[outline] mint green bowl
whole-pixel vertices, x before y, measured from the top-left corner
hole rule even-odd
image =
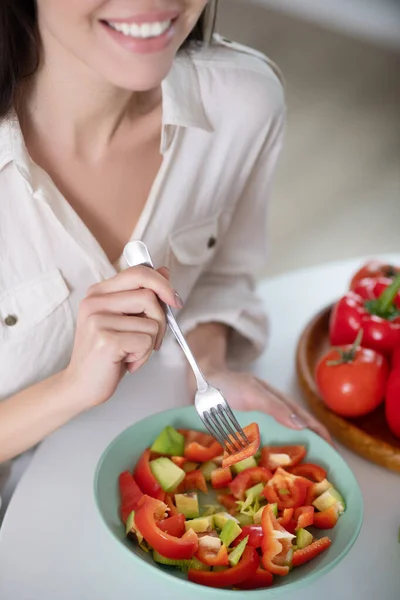
[[[132,556],[132,567],[135,571],[135,590],[138,594],[144,589],[147,595],[141,597],[155,598],[168,587],[169,596],[177,600],[185,600],[189,597],[215,599],[230,598],[233,590],[220,590],[194,584],[187,581],[187,577],[176,569],[157,565],[150,555],[141,550],[126,538],[124,528],[119,517],[118,475],[126,469],[131,470],[144,449],[150,446],[165,425],[202,430],[200,419],[193,407],[185,407],[154,414],[124,430],[105,450],[99,461],[94,478],[94,491],[97,504],[102,520],[116,541],[118,546]],[[348,506],[336,527],[327,534],[332,540],[332,546],[323,554],[307,564],[295,569],[286,577],[275,577],[272,587],[262,590],[241,592],[245,597],[263,600],[296,591],[301,586],[311,583],[334,568],[350,551],[360,532],[363,516],[363,502],[361,492],[353,473],[343,459],[331,446],[310,430],[297,431],[286,428],[264,413],[254,412],[237,412],[236,416],[242,427],[254,421],[259,424],[263,445],[276,445],[304,444],[308,448],[307,461],[317,463],[327,469],[329,480],[340,490]]]

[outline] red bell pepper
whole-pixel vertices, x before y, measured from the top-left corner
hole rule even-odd
[[[329,548],[331,544],[331,540],[327,537],[324,537],[312,543],[305,548],[300,550],[296,550],[293,555],[292,563],[293,567],[299,566],[313,559],[318,555]]]
[[[302,528],[306,528],[313,525],[314,521],[314,516],[315,510],[313,506],[304,506],[294,509],[294,518],[296,522],[296,529]]]
[[[261,456],[260,465],[272,471],[276,470],[278,468],[273,459],[273,454],[285,454],[289,456],[290,462],[284,466],[285,469],[296,465],[301,462],[306,455],[306,448],[302,445],[295,445],[291,446],[264,446],[261,451]]]
[[[148,544],[154,549],[162,555],[171,559],[189,559],[193,557],[198,548],[198,537],[194,531],[190,529],[180,538],[171,535],[163,531],[158,527],[157,523],[165,518],[165,514],[167,509],[167,505],[160,501],[149,496],[145,495],[140,501],[139,506],[135,514],[135,524]]]
[[[225,449],[222,464],[223,467],[229,467],[254,455],[258,450],[260,446],[260,433],[258,423],[253,423],[243,428],[243,431],[246,436],[249,443],[243,448],[237,451],[237,444],[231,436],[230,437],[231,442],[230,447],[231,455]]]
[[[219,588],[233,587],[242,582],[253,578],[258,569],[260,562],[256,549],[246,546],[242,556],[237,565],[223,571],[201,571],[193,569],[189,569],[188,574],[189,581],[202,585]]]
[[[227,549],[225,545],[222,545],[219,550],[214,552],[211,550],[202,546],[200,546],[196,554],[196,558],[204,564],[208,566],[229,566],[229,559]]]
[[[354,343],[359,331],[363,330],[362,346],[373,349],[386,355],[390,355],[396,346],[400,345],[400,275],[393,280],[383,278],[377,279],[365,279],[358,284],[355,289],[347,294],[335,305],[330,318],[330,341],[333,346],[340,346]]]
[[[258,569],[251,579],[249,579],[238,584],[234,586],[240,590],[245,590],[260,589],[268,587],[273,583],[273,575],[264,569],[259,567]]]
[[[169,513],[168,511],[169,516],[174,516],[178,514],[180,514],[177,509],[174,503],[173,495],[171,493],[167,493],[165,496],[165,500],[164,500],[168,508],[169,508]]]
[[[351,281],[350,285],[350,289],[354,289],[358,285],[361,280],[368,278],[379,278],[384,277],[393,279],[396,275],[400,273],[400,267],[397,267],[379,260],[371,260],[362,266],[354,275]]]
[[[231,494],[224,494],[220,493],[222,494],[217,494],[217,500],[218,504],[219,504],[228,510],[228,511],[233,513],[237,512],[238,506],[236,503],[236,498]]]
[[[119,487],[121,499],[121,504],[120,508],[122,520],[125,524],[129,516],[132,511],[136,511],[140,499],[142,498],[143,494],[133,477],[129,471],[125,471],[119,475]]]
[[[205,493],[209,492],[208,491],[207,484],[204,475],[200,470],[196,469],[187,473],[183,482],[184,491],[192,491],[197,489]]]
[[[278,506],[278,510],[283,510],[289,508],[296,508],[304,505],[308,488],[308,482],[301,477],[296,476],[289,473],[278,467],[273,477],[266,485],[262,493],[270,504],[276,503]]]
[[[211,484],[214,489],[219,489],[228,487],[233,478],[230,468],[225,468],[221,467],[214,470],[211,474]]]
[[[290,468],[289,470],[292,474],[304,477],[314,482],[320,482],[327,477],[327,471],[320,466],[312,463],[304,463]]]
[[[273,476],[269,470],[263,467],[251,467],[244,470],[236,476],[230,485],[230,489],[233,495],[237,499],[242,501],[245,497],[245,491],[251,487],[260,483],[268,484],[267,483]]]
[[[335,527],[338,521],[339,517],[339,509],[334,505],[324,511],[314,513],[313,525],[317,528],[322,529],[331,529]]]
[[[163,502],[165,498],[165,493],[151,471],[150,464],[150,449],[148,449],[143,452],[136,465],[133,474],[136,481],[143,493]]]
[[[193,430],[178,429],[178,432],[182,434],[185,438],[184,456],[186,460],[198,463],[202,463],[207,462],[218,456],[222,455],[223,449],[221,445],[210,435],[206,433]]]
[[[177,514],[167,518],[161,521],[157,522],[157,526],[163,531],[175,537],[179,538],[183,536],[186,530],[185,527],[185,522],[186,520],[184,514]]]
[[[256,548],[261,548],[263,537],[262,525],[249,525],[242,527],[242,531],[235,539],[232,543],[233,547],[237,546],[241,541],[247,537],[249,538],[247,545]]]
[[[283,549],[283,544],[272,536],[275,529],[283,529],[277,521],[270,506],[268,504],[262,512],[261,523],[264,536],[262,542],[262,567],[274,575],[284,576],[289,573],[289,565],[278,565],[275,561],[276,557],[279,556]]]
[[[385,407],[385,411],[387,423],[391,431],[396,437],[400,438],[400,361],[397,356],[400,356],[400,352],[396,348],[396,354],[394,355],[393,366],[392,370],[389,375],[386,391]]]
[[[286,527],[292,519],[294,511],[294,509],[292,508],[287,508],[282,511],[282,515],[281,516],[277,518],[277,522],[284,528],[286,528]]]
[[[391,368],[396,370],[399,369],[400,371],[400,345],[398,346],[396,346],[393,352],[391,359]]]

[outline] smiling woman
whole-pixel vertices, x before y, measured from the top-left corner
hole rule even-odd
[[[170,356],[171,338],[164,338],[166,326],[160,299],[176,309],[180,325],[209,381],[221,389],[233,408],[266,410],[291,428],[310,426],[323,433],[319,425],[276,390],[242,370],[245,364],[263,350],[266,339],[266,318],[254,291],[256,274],[265,262],[267,200],[283,136],[286,108],[278,70],[265,56],[216,36],[210,42],[216,3],[197,0],[5,0],[0,3],[0,366],[0,461],[16,456],[77,415],[110,399],[126,373],[136,373],[157,351]],[[132,239],[143,239],[159,268],[157,272],[144,267],[128,268],[123,258],[123,247]],[[188,380],[188,402],[192,400],[192,380]],[[136,378],[131,378],[133,402]]]

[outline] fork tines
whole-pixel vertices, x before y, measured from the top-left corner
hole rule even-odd
[[[203,412],[202,419],[207,428],[229,454],[232,454],[245,448],[249,443],[247,438],[236,418],[228,405],[218,404],[217,408],[213,407],[208,411]]]

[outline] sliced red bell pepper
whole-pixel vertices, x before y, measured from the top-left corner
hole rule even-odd
[[[327,537],[324,537],[312,543],[305,548],[300,550],[296,550],[293,555],[292,563],[293,567],[299,566],[308,562],[329,548],[331,544],[331,540]]]
[[[204,432],[184,429],[178,429],[178,432],[182,434],[185,438],[184,456],[186,460],[198,463],[204,463],[222,454],[223,450],[222,446],[210,435]]]
[[[183,536],[186,530],[185,527],[185,522],[186,520],[184,514],[178,514],[173,516],[172,516],[162,520],[157,523],[158,528],[172,536],[180,538]]]
[[[125,524],[131,512],[137,509],[139,500],[142,498],[143,494],[129,470],[124,472],[119,475],[119,488],[121,499],[121,503],[120,508],[122,520]]]
[[[228,487],[233,477],[230,468],[225,468],[221,467],[214,470],[211,474],[211,484],[214,489],[220,489]]]
[[[400,344],[400,275],[393,280],[384,278],[376,279],[365,279],[358,284],[355,289],[341,298],[332,311],[330,319],[330,341],[333,346],[340,346],[354,343],[359,331],[363,330],[362,346],[373,349],[386,355],[390,355],[396,346]]]
[[[230,490],[237,500],[243,500],[245,497],[245,491],[251,487],[260,483],[266,484],[273,476],[269,470],[263,467],[251,467],[244,470],[236,476],[230,485]]]
[[[400,351],[396,348],[392,363],[393,365],[392,370],[389,375],[386,388],[385,409],[386,421],[391,431],[396,437],[400,438],[400,359],[397,357],[400,356]]]
[[[169,508],[169,513],[168,511],[169,516],[174,516],[178,514],[180,514],[177,509],[174,503],[173,496],[170,492],[165,495],[165,502],[168,508]]]
[[[135,514],[135,524],[148,544],[154,549],[162,555],[171,559],[189,559],[193,557],[198,548],[198,537],[194,531],[190,529],[180,538],[171,535],[163,531],[158,527],[157,523],[164,519],[167,508],[166,504],[149,496],[145,495],[140,501],[139,506]]]
[[[220,572],[216,571],[200,571],[193,569],[189,569],[188,574],[188,578],[191,582],[210,587],[222,588],[235,586],[243,581],[253,578],[260,564],[260,560],[256,550],[250,546],[246,546],[242,556],[237,565],[233,567]]]
[[[301,445],[294,445],[290,446],[264,446],[261,450],[261,456],[260,465],[272,471],[278,469],[274,462],[270,457],[270,455],[279,454],[284,454],[288,455],[290,459],[290,463],[284,466],[285,469],[296,465],[301,462],[306,455],[306,450],[305,446]]]
[[[227,549],[225,545],[222,545],[219,550],[220,551],[215,552],[203,546],[200,546],[195,556],[204,564],[210,566],[229,566],[229,559]]]
[[[327,471],[320,466],[312,463],[303,463],[290,468],[289,470],[292,474],[304,477],[314,482],[320,482],[327,477]]]
[[[262,567],[274,575],[284,576],[289,573],[289,566],[278,565],[275,562],[276,557],[283,551],[283,547],[282,543],[273,537],[274,530],[281,528],[282,531],[283,529],[277,521],[270,506],[268,504],[262,512],[261,523],[264,536],[262,542]]]
[[[400,370],[400,345],[395,347],[391,358],[391,368],[394,370]]]
[[[245,590],[260,589],[268,587],[273,583],[273,575],[264,569],[259,567],[256,573],[251,577],[252,578],[235,585],[237,586],[234,586],[240,590]]]
[[[236,498],[231,494],[217,494],[217,501],[221,506],[225,507],[228,511],[233,513],[237,511],[238,506],[236,503]]]
[[[383,277],[393,279],[396,275],[400,273],[400,267],[395,266],[384,262],[379,260],[371,260],[365,264],[356,272],[352,278],[350,285],[350,289],[354,289],[358,285],[361,280],[368,278],[379,278]]]
[[[188,473],[187,473],[183,482],[183,486],[185,491],[199,490],[205,493],[209,492],[208,491],[207,484],[204,475],[200,470],[197,469]]]
[[[316,527],[320,529],[330,529],[334,528],[338,521],[339,517],[339,509],[334,505],[324,511],[314,513],[313,524]]]
[[[278,468],[273,477],[267,484],[262,493],[270,504],[276,503],[278,506],[278,510],[283,510],[286,508],[296,508],[304,505],[306,497],[308,486],[301,477],[295,476],[287,472],[280,468]]]
[[[314,521],[314,516],[315,510],[313,506],[303,506],[295,509],[294,512],[294,519],[297,523],[296,525],[296,529],[302,528],[306,528],[313,525]]]
[[[292,508],[287,508],[282,511],[282,515],[281,516],[277,518],[278,523],[284,528],[286,528],[286,527],[292,519],[294,511],[294,509]]]
[[[165,493],[151,471],[150,464],[150,449],[146,449],[143,453],[136,464],[133,475],[136,481],[143,493],[163,502],[165,498]]]
[[[263,533],[261,525],[250,525],[248,526],[243,526],[242,531],[232,543],[233,547],[237,546],[241,541],[247,537],[249,538],[247,545],[256,548],[261,548],[263,537]]]
[[[230,436],[231,443],[230,447],[231,455],[225,449],[222,464],[223,467],[229,467],[256,454],[260,446],[260,433],[258,423],[253,423],[243,428],[243,431],[246,436],[249,443],[243,448],[237,451],[237,443],[235,443],[233,438]]]

